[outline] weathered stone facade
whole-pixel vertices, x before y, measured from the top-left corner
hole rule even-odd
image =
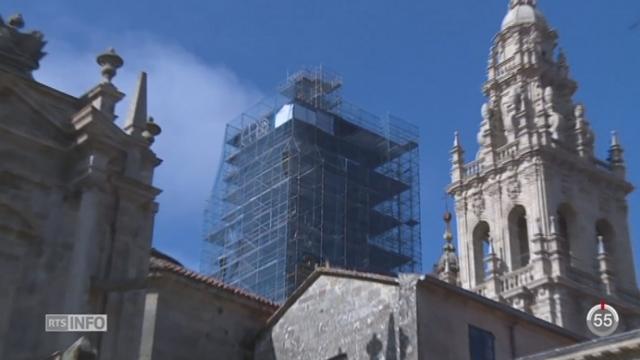
[[[451,359],[462,360],[470,358],[468,331],[470,325],[482,328],[495,335],[495,359],[506,359],[538,352],[549,348],[573,344],[582,338],[563,329],[429,276],[408,275],[397,278],[332,269],[318,269],[276,313],[257,342],[255,359],[396,359],[400,360],[419,359]]]
[[[91,334],[86,337],[99,348],[101,359],[134,359],[138,349],[144,294],[140,285],[146,277],[154,216],[157,210],[155,199],[159,192],[152,184],[153,171],[160,162],[149,146],[159,128],[147,127],[144,76],[141,80],[134,108],[124,130],[114,124],[114,106],[123,96],[111,81],[122,61],[113,50],[98,57],[104,80],[78,99],[32,80],[30,71],[37,68],[43,42],[41,33],[23,33],[18,30],[24,24],[15,17],[6,24],[0,20],[0,179],[0,321],[0,359],[43,359],[53,352],[70,346],[81,334],[71,333],[45,333],[45,313],[106,313],[109,317],[109,332],[99,335]]]
[[[549,26],[533,0],[513,0],[490,53],[487,81],[483,89],[488,102],[482,106],[482,120],[478,134],[479,150],[474,161],[465,164],[464,152],[457,135],[452,152],[452,182],[448,189],[456,202],[461,286],[580,333],[587,334],[584,316],[588,309],[604,298],[623,314],[625,321],[620,331],[640,327],[640,296],[637,288],[628,222],[627,196],[634,188],[626,181],[623,153],[617,135],[613,134],[607,162],[597,159],[594,154],[595,137],[586,118],[584,106],[572,101],[578,85],[570,77],[566,56],[556,49],[558,35]]]

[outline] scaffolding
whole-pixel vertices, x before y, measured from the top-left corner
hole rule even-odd
[[[420,212],[419,197],[418,128],[396,117],[378,117],[342,100],[340,93],[342,82],[339,76],[319,68],[303,70],[289,77],[280,88],[280,94],[263,101],[227,125],[220,168],[205,212],[204,243],[200,270],[232,284],[252,291],[280,303],[320,264],[349,269],[388,274],[421,271]]]

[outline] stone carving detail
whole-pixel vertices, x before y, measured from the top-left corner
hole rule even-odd
[[[471,199],[471,207],[473,212],[477,217],[481,217],[485,210],[485,202],[482,192],[477,192],[479,193],[474,194]]]
[[[508,181],[507,186],[506,188],[508,197],[512,200],[515,200],[520,194],[522,190],[522,187],[520,182],[517,178],[513,177]]]
[[[43,34],[37,31],[33,31],[29,33],[23,33],[19,31],[24,25],[24,21],[21,15],[16,15],[11,17],[6,24],[0,17],[0,59],[2,59],[2,64],[7,67],[24,75],[30,76],[31,72],[39,67],[39,61],[45,54],[41,51],[45,44]]]
[[[487,195],[491,198],[493,199],[497,198],[501,191],[500,185],[497,183],[495,183],[495,184],[488,187],[486,191]]]
[[[536,296],[538,297],[536,298],[541,300],[544,299],[548,296],[548,292],[546,288],[542,287],[541,287],[537,289],[537,293]]]

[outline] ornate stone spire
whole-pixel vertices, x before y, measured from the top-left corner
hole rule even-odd
[[[5,23],[0,16],[0,69],[31,78],[32,76],[32,71],[38,69],[40,60],[45,54],[42,50],[46,43],[43,39],[44,37],[42,33],[37,31],[32,31],[28,33],[19,32],[25,25],[22,15],[18,14],[9,18],[8,23]]]
[[[155,123],[152,117],[147,117],[147,74],[142,71],[139,77],[137,89],[133,99],[132,99],[130,111],[124,125],[124,129],[126,133],[134,137],[145,139],[150,144],[154,143],[154,138],[162,132],[160,126]]]
[[[133,99],[132,100],[129,114],[125,122],[124,128],[125,132],[134,137],[142,137],[142,133],[146,130],[147,116],[147,73],[141,72],[139,77],[137,89]]]
[[[578,154],[583,158],[592,159],[594,156],[594,135],[589,123],[586,118],[585,113],[585,107],[581,104],[577,104],[574,113],[576,121],[576,125],[575,130]]]
[[[446,226],[445,232],[443,236],[445,243],[443,247],[443,252],[436,267],[438,277],[442,280],[455,285],[458,285],[459,281],[458,277],[459,271],[459,262],[456,254],[454,245],[452,244],[453,236],[451,230],[451,226],[452,214],[447,210],[445,213],[443,218],[445,222]]]
[[[452,179],[454,182],[462,179],[464,170],[464,151],[461,145],[460,138],[457,130],[454,134],[454,139],[453,146],[450,152],[451,153],[452,171]]]

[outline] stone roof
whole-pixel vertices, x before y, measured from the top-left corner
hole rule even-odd
[[[640,354],[640,329],[635,330],[606,337],[600,338],[585,342],[536,354],[519,358],[517,360],[538,360],[555,359],[559,360],[566,359],[575,359],[582,358],[583,355],[589,355],[588,359],[610,359],[614,358],[615,354],[625,354],[631,352],[634,354]]]
[[[207,276],[186,268],[173,258],[157,250],[153,249],[150,259],[149,267],[150,275],[160,272],[168,272],[194,282],[223,291],[235,296],[241,297],[271,308],[275,311],[279,305],[267,299],[260,296],[234,286],[229,285],[213,277]]]

